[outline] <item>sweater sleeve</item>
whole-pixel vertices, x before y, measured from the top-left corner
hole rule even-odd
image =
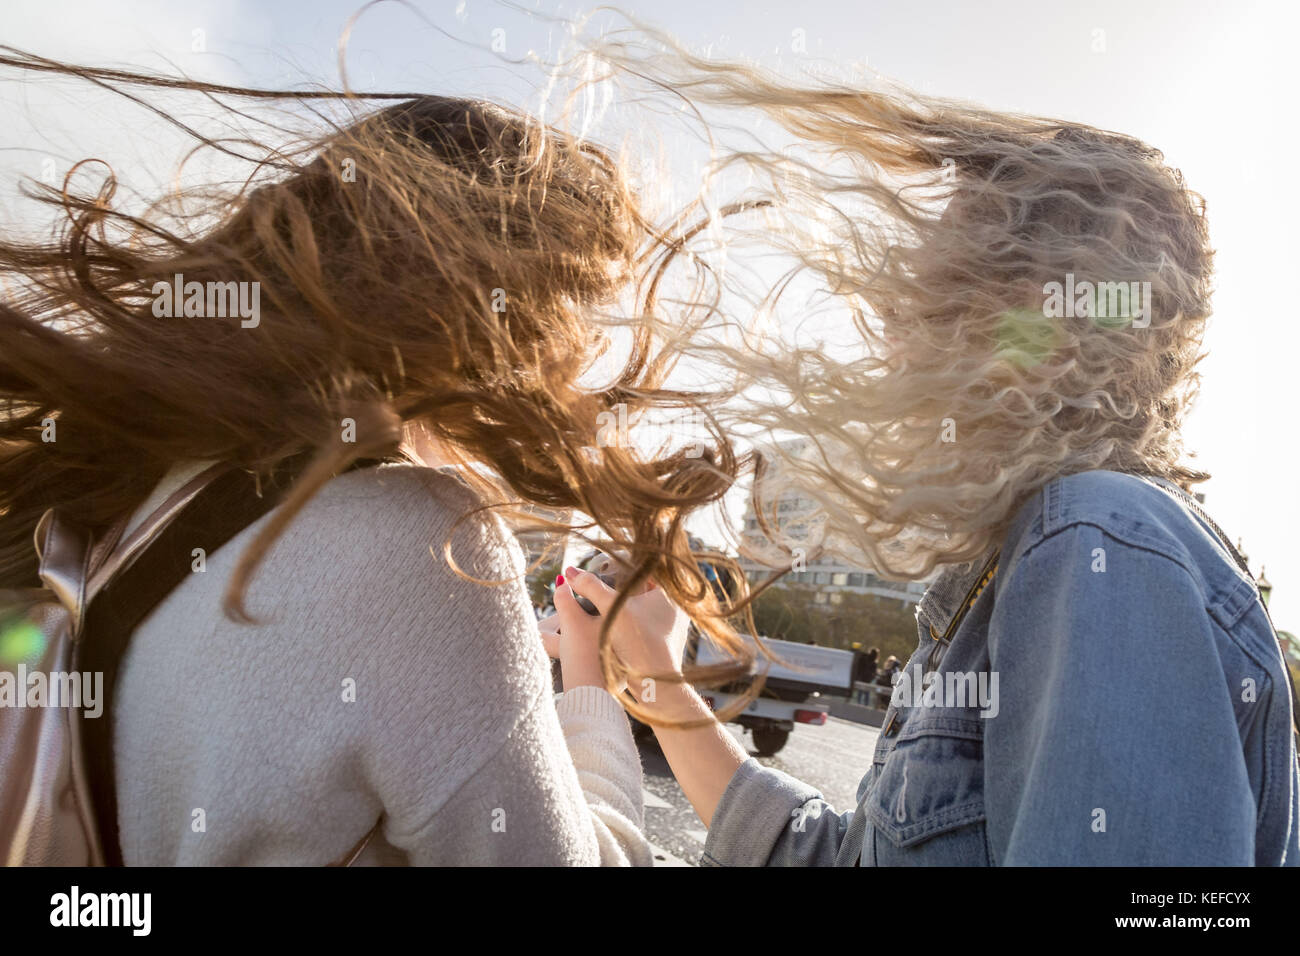
[[[418,865],[652,865],[651,852],[640,830],[642,815],[640,765],[622,707],[605,690],[589,687],[567,692],[556,705],[547,691],[513,729],[498,751],[449,798],[420,829],[395,839]]]
[[[642,771],[639,756],[626,714],[616,699],[605,690],[597,687],[578,687],[565,693],[556,704],[560,724],[586,802],[591,812],[602,865],[652,865],[652,854],[643,833]]]

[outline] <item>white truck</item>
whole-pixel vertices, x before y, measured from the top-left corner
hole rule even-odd
[[[754,646],[754,664],[750,675],[766,674],[766,679],[760,695],[729,721],[750,729],[758,756],[772,756],[783,748],[795,723],[825,725],[830,705],[822,695],[850,697],[853,689],[854,655],[851,651],[764,638],[764,643],[777,660],[768,660]],[[687,661],[703,665],[725,662],[729,658],[695,629],[688,648]],[[714,711],[720,710],[744,694],[748,681],[719,688],[699,688],[700,694]],[[599,551],[587,554],[576,566],[599,574],[615,574],[613,561]],[[729,575],[713,573],[711,577],[721,597],[730,591]],[[651,733],[651,728],[631,717],[634,734],[642,739]],[[753,636],[741,634],[742,638],[753,645]]]
[[[764,638],[764,643],[778,660],[770,661],[756,651],[752,674],[766,673],[766,680],[759,696],[730,721],[750,729],[757,754],[769,757],[781,750],[795,724],[825,725],[830,704],[822,695],[847,696],[852,692],[854,655],[851,651]],[[744,686],[729,685],[716,689],[700,689],[700,693],[714,710],[720,710],[743,694]],[[700,637],[694,661],[702,665],[722,662],[729,659],[706,638]],[[752,636],[740,635],[752,644]]]

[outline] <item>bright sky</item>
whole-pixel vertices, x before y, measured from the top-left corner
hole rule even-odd
[[[1160,148],[1208,203],[1213,241],[1218,251],[1218,283],[1201,398],[1188,426],[1188,443],[1214,478],[1204,486],[1208,508],[1230,535],[1241,537],[1257,573],[1262,563],[1275,587],[1272,608],[1278,627],[1300,632],[1300,554],[1296,554],[1298,453],[1290,430],[1297,412],[1295,356],[1300,352],[1300,329],[1282,284],[1294,275],[1300,205],[1296,192],[1267,185],[1300,148],[1295,116],[1297,6],[1284,0],[1222,3],[1211,0],[1124,0],[886,3],[875,0],[652,0],[626,0],[622,8],[715,55],[753,58],[782,69],[862,64],[922,91],[1124,131]],[[265,87],[312,78],[336,82],[335,42],[362,0],[5,0],[5,42],[32,52],[101,65],[173,66],[199,78]],[[508,67],[486,50],[495,42],[511,58],[557,45],[562,32],[522,12],[480,0],[410,4],[457,42],[396,2],[367,10],[349,43],[349,71],[355,87],[484,96],[528,106],[536,102],[535,75]],[[61,178],[69,160],[95,154],[164,182],[178,158],[178,140],[137,113],[129,124],[82,87],[19,86],[6,75],[0,91],[8,148],[0,152],[7,204],[16,173],[38,178],[52,159]],[[588,5],[541,0],[527,8],[575,15]]]

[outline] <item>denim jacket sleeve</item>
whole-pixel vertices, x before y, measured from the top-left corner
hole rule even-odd
[[[1113,537],[1097,524],[1077,523],[1033,540],[999,572],[997,600],[989,626],[990,663],[1001,679],[1002,706],[985,733],[985,778],[988,839],[993,860],[1001,865],[1253,865],[1257,806],[1243,755],[1233,697],[1236,675],[1195,578],[1174,556]]]
[[[751,757],[737,769],[714,814],[701,862],[705,866],[834,866],[843,847],[853,845],[846,837],[853,823],[853,812],[838,814],[823,800],[820,792],[780,771],[765,767]]]

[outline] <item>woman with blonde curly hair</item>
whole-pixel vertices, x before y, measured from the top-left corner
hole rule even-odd
[[[801,440],[778,444],[780,482],[760,499],[792,487],[818,503],[815,546],[901,579],[919,579],[940,568],[918,608],[918,646],[900,677],[852,810],[830,807],[815,788],[750,759],[686,685],[658,694],[656,730],[674,772],[709,830],[704,861],[721,865],[1300,865],[1300,780],[1293,731],[1293,692],[1275,632],[1246,566],[1186,489],[1207,476],[1186,461],[1179,441],[1210,306],[1211,253],[1202,203],[1157,151],[1127,136],[894,91],[806,88],[680,52],[676,70],[653,75],[700,104],[765,111],[821,161],[752,150],[728,158],[770,174],[790,215],[773,233],[851,316],[866,348],[861,359],[766,341],[764,349],[711,346],[708,351],[757,385],[743,422]],[[674,672],[680,647],[644,633],[621,647],[638,668]],[[760,508],[772,544],[793,546],[797,530]],[[599,604],[610,596],[582,574],[573,586]],[[665,61],[635,64],[644,76]]]

